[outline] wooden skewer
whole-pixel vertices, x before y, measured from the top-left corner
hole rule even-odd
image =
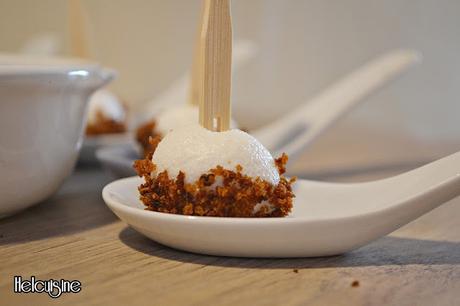
[[[193,52],[193,57],[190,76],[190,84],[189,89],[188,102],[190,105],[194,105],[198,106],[200,97],[200,89],[202,80],[201,57],[202,59],[201,50],[201,34],[204,12],[204,5],[203,7],[200,16],[197,29],[194,49]]]
[[[82,6],[80,0],[69,0],[68,5],[68,12],[71,50],[72,55],[81,58],[89,58],[89,54],[85,30],[85,25]]]
[[[200,99],[200,124],[204,127],[212,131],[223,131],[228,130],[230,126],[231,110],[230,96],[231,92],[231,70],[232,48],[232,29],[230,9],[230,0],[205,0],[205,5],[203,15],[203,22],[201,34],[201,59],[202,75]]]

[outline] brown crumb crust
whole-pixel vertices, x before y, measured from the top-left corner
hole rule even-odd
[[[227,217],[283,217],[288,215],[292,208],[292,201],[295,196],[292,190],[292,185],[295,181],[295,177],[289,180],[282,176],[279,183],[275,186],[259,178],[252,178],[242,173],[243,169],[239,164],[234,171],[225,169],[221,166],[211,169],[192,184],[185,184],[185,173],[181,172],[174,178],[170,178],[166,170],[154,177],[150,175],[156,168],[150,157],[142,160],[135,161],[134,168],[140,177],[144,178],[145,182],[138,187],[140,194],[140,199],[144,204],[147,210],[176,214],[202,216]],[[284,154],[275,161],[281,175],[285,170],[285,165],[289,157]],[[264,205],[257,213],[253,214],[255,205],[264,201],[268,202],[272,205],[273,211]],[[212,186],[218,178],[223,182],[218,187]]]
[[[150,154],[153,154],[159,142],[161,141],[162,137],[159,133],[155,132],[155,128],[156,124],[155,120],[151,120],[140,126],[138,128],[136,131],[136,140],[141,146],[143,150],[143,156],[146,157]]]
[[[122,133],[126,131],[126,126],[125,122],[119,122],[105,116],[101,111],[97,111],[96,116],[96,123],[92,124],[88,124],[85,131],[86,135],[94,135],[109,134],[113,134]]]

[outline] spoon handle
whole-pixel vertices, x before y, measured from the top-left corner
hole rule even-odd
[[[356,226],[361,223],[362,229],[356,231],[362,234],[366,231],[372,231],[374,236],[368,236],[361,244],[391,232],[460,195],[460,152],[456,153],[400,175],[379,181],[364,183],[357,183],[353,189],[356,193],[349,198],[361,203],[361,207],[370,211],[366,214],[362,214],[353,221]]]
[[[391,178],[385,179],[379,182],[385,185],[386,190],[393,190],[392,195],[395,199],[401,199],[422,198],[433,205],[433,208],[454,197],[460,194],[460,152],[458,152],[413,170]],[[434,199],[440,196],[443,200],[438,204]]]

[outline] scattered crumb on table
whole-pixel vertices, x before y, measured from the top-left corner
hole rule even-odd
[[[360,286],[360,282],[357,280],[356,280],[351,283],[351,287],[359,287]]]
[[[295,273],[299,273],[298,269],[293,269],[294,274]]]

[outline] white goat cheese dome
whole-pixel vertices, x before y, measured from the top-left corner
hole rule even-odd
[[[241,165],[243,169],[242,173],[254,178],[258,177],[274,185],[278,185],[280,178],[279,173],[273,158],[268,150],[257,140],[252,136],[240,130],[235,129],[222,132],[213,132],[206,129],[197,124],[193,124],[176,128],[167,134],[158,145],[152,158],[152,162],[157,166],[156,170],[153,176],[167,170],[170,178],[175,178],[180,171],[184,172],[186,183],[193,183],[198,180],[200,176],[219,165],[229,170],[235,170],[237,165]]]

